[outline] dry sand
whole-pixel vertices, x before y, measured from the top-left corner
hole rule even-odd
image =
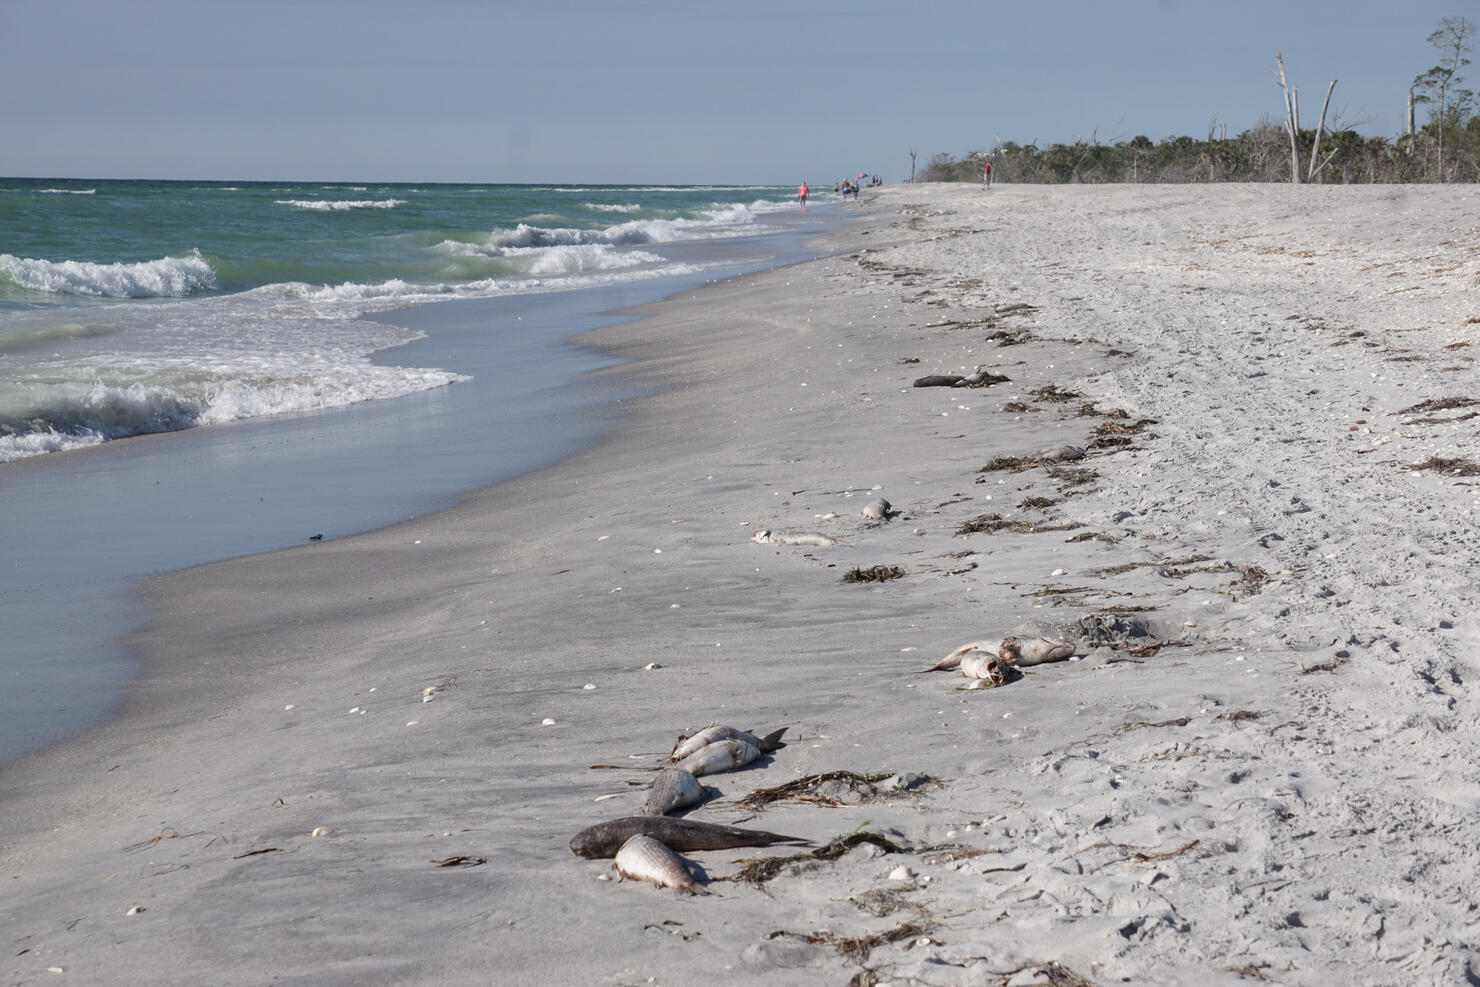
[[[586,340],[634,361],[618,370],[644,389],[614,436],[555,467],[476,493],[455,510],[371,534],[168,576],[146,587],[153,625],[135,641],[148,666],[115,722],[0,773],[0,920],[4,983],[299,984],[437,983],[1410,984],[1476,981],[1480,940],[1473,876],[1480,847],[1480,758],[1474,733],[1476,481],[1466,466],[1480,423],[1473,355],[1479,241],[1473,188],[916,186],[871,191],[832,258],[707,287]],[[762,887],[730,880],[745,860],[805,852],[785,847],[690,853],[714,893],[698,897],[602,878],[609,870],[566,849],[577,829],[639,810],[650,773],[678,736],[716,721],[763,731],[788,726],[790,744],[756,767],[704,779],[724,794],[689,816],[827,840],[857,831],[877,836],[833,860],[789,864]],[[1078,660],[1031,668],[1007,687],[963,693],[954,673],[915,674],[960,644],[1024,627],[1075,635]],[[839,769],[886,777],[860,805],[781,800],[758,812],[735,804],[753,790]],[[1075,471],[980,471],[991,460],[1065,443],[1092,447]],[[986,389],[912,388],[914,378],[984,366],[1011,379]],[[826,532],[833,548],[754,544],[756,528]],[[1023,525],[959,535],[963,523],[989,513]],[[845,572],[899,566],[902,579],[850,584]],[[857,515],[881,494],[898,513],[879,525]]]

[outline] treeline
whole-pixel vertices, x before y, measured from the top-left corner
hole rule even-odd
[[[994,182],[1055,184],[1090,183],[1291,182],[1291,147],[1287,129],[1281,124],[1265,121],[1232,138],[1171,137],[1154,144],[1146,135],[1111,144],[1084,141],[1040,147],[1007,142],[990,151],[972,151],[959,158],[946,153],[934,155],[916,178],[920,181],[981,181],[983,163],[991,160]],[[1300,130],[1300,180],[1321,183],[1377,183],[1480,182],[1480,116],[1471,116],[1460,125],[1446,127],[1441,137],[1434,125],[1396,139],[1363,136],[1352,130],[1328,130],[1322,133],[1317,151],[1315,130]],[[1309,166],[1314,155],[1315,174]]]

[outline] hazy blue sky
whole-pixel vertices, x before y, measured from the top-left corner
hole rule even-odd
[[[1302,96],[1302,124],[1314,126],[1328,81],[1338,78],[1333,104],[1341,122],[1369,134],[1397,135],[1409,83],[1438,60],[1426,39],[1444,15],[1480,19],[1475,0],[1009,0],[858,0],[836,3],[679,0],[0,0],[0,176],[550,182],[823,183],[860,171],[907,178],[911,145],[920,157],[990,146],[997,136],[1022,143],[1206,134],[1215,117],[1233,135],[1283,111],[1272,69],[1278,50]]]

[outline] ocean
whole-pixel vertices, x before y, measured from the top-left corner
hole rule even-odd
[[[0,179],[0,531],[0,763],[39,749],[95,724],[116,706],[137,666],[122,641],[145,617],[135,595],[140,580],[157,573],[375,528],[453,504],[460,493],[549,464],[595,440],[614,420],[617,385],[581,380],[610,359],[568,344],[570,335],[613,321],[605,312],[653,301],[705,282],[806,258],[803,237],[840,219],[835,203],[798,209],[791,186],[628,186],[246,183]]]

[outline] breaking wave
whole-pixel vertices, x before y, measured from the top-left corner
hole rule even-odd
[[[168,257],[143,262],[106,264],[78,261],[51,261],[0,254],[0,274],[21,288],[37,291],[110,298],[184,297],[200,290],[208,290],[216,287],[216,272],[197,251],[183,257]]]

